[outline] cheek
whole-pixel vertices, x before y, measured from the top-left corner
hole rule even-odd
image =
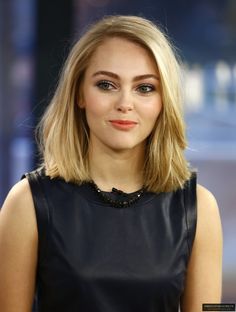
[[[86,118],[92,122],[100,122],[104,120],[105,116],[105,111],[95,103],[93,103],[93,104],[86,107],[85,110]]]
[[[90,128],[96,128],[98,125],[98,127],[104,124],[104,121],[106,117],[106,111],[104,107],[100,101],[95,97],[91,97],[86,98],[86,100],[84,108],[87,121],[88,124]]]
[[[106,113],[108,106],[105,98],[100,95],[94,89],[90,89],[85,93],[84,100],[84,107],[87,113],[98,117]]]
[[[98,102],[96,97],[91,94],[89,95],[87,95],[84,100],[84,108],[87,116],[91,115],[95,115],[95,116],[100,114],[100,110],[101,108]]]
[[[162,103],[161,98],[159,101],[155,101],[155,103],[154,103],[148,107],[147,107],[145,111],[146,115],[146,120],[147,118],[150,122],[151,123],[155,123],[162,110]]]
[[[162,105],[158,106],[159,107],[155,106],[152,110],[147,110],[146,113],[146,130],[149,136],[153,129],[154,129],[158,119],[161,113],[162,109]]]

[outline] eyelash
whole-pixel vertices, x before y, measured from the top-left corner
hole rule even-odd
[[[108,91],[112,90],[117,87],[112,83],[110,81],[104,80],[102,80],[98,82],[97,81],[96,85],[98,88],[104,91]],[[155,91],[155,87],[151,84],[143,83],[144,84],[140,84],[136,89],[138,91],[143,94],[147,94],[152,92]],[[150,89],[147,91],[142,90],[142,88]]]
[[[96,85],[97,87],[105,91],[109,90],[108,91],[112,89],[110,88],[103,87],[106,85],[109,87],[115,88],[115,86],[110,82],[106,80],[103,80],[96,83]]]
[[[155,91],[155,87],[151,84],[142,84],[138,86],[137,90],[140,90],[141,93],[146,93],[144,94],[149,93],[150,93],[154,91]],[[149,88],[149,91],[147,91],[147,90],[143,92],[142,90],[141,92],[141,88]]]

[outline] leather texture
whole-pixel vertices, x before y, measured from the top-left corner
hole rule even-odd
[[[37,170],[24,175],[28,178],[35,206],[39,237],[39,252],[37,278],[37,312],[44,312],[178,312],[180,299],[184,289],[187,266],[190,257],[196,229],[197,212],[196,205],[196,173],[186,183],[184,189],[180,189],[175,192],[157,194],[153,193],[146,193],[133,205],[127,208],[114,208],[103,202],[96,192],[87,184],[78,185],[66,182],[62,179],[49,179],[42,170]],[[111,196],[120,196],[112,192]]]

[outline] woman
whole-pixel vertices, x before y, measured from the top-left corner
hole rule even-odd
[[[192,173],[184,157],[186,143],[181,108],[181,93],[179,67],[170,44],[163,33],[153,23],[140,17],[126,16],[112,16],[103,19],[91,27],[74,46],[65,65],[57,90],[39,126],[39,136],[44,166],[30,173],[11,190],[2,208],[0,220],[0,301],[1,311],[30,312],[36,287],[38,299],[38,312],[81,311],[136,311],[171,311],[193,312],[202,311],[202,303],[219,303],[221,296],[221,277],[222,239],[219,213],[214,196],[202,186],[196,186],[196,174]]]

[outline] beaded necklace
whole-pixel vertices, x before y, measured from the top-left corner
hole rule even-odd
[[[103,201],[103,202],[108,203],[113,207],[118,208],[125,208],[129,207],[133,204],[139,200],[144,193],[145,189],[143,188],[133,194],[132,196],[130,195],[129,199],[119,200],[117,200],[113,199],[99,188],[94,181],[90,181],[90,183],[91,187],[95,190],[98,195]],[[124,192],[115,188],[112,188],[112,192],[114,192],[122,196],[123,197],[129,195]]]

